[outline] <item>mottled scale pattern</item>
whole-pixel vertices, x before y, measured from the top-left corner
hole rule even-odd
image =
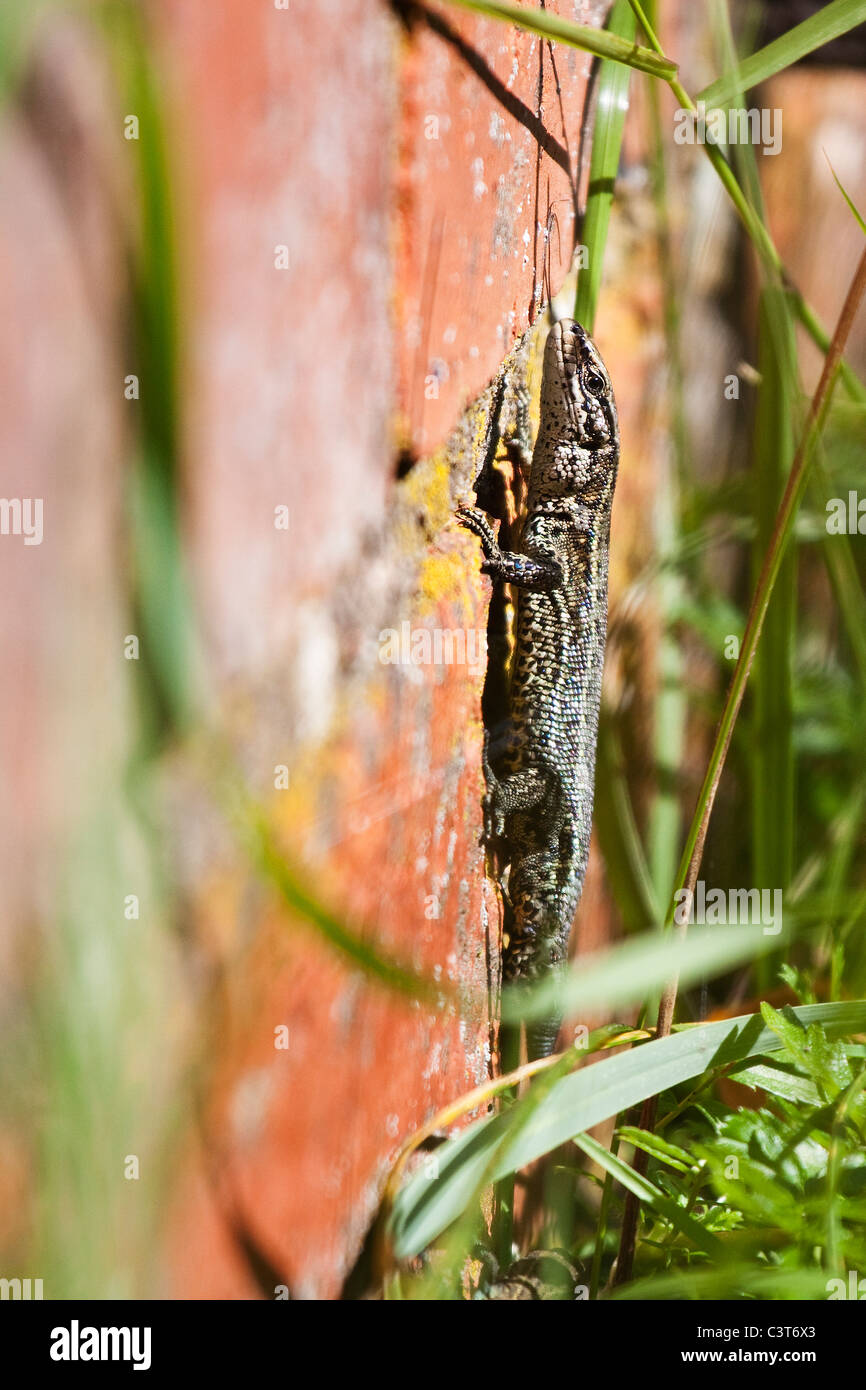
[[[586,871],[591,829],[598,722],[607,622],[608,557],[611,511],[619,454],[617,413],[610,379],[594,342],[578,323],[561,319],[550,331],[545,349],[539,432],[533,452],[525,516],[517,551],[501,551],[486,516],[476,509],[461,509],[459,520],[481,538],[487,572],[517,588],[517,621],[510,690],[510,715],[504,751],[487,764],[486,830],[489,836],[504,836],[509,862],[504,979],[534,979],[565,967],[569,938]],[[550,1055],[562,1020],[550,1018],[527,1027],[528,1050],[531,1057]]]

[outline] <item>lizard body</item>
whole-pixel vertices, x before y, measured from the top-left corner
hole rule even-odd
[[[460,509],[458,519],[481,539],[487,573],[518,588],[515,644],[511,668],[507,738],[494,770],[486,756],[485,834],[505,837],[509,862],[503,979],[533,980],[564,969],[572,923],[583,887],[590,842],[599,709],[607,623],[608,550],[611,510],[619,453],[617,413],[609,377],[594,342],[578,324],[563,319],[551,328],[545,350],[541,394],[541,421],[532,459],[525,515],[517,551],[502,551],[486,517],[475,508]],[[561,1021],[555,1016],[527,1026],[529,1059],[552,1053]]]

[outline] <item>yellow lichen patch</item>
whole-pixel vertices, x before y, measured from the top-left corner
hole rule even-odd
[[[526,376],[530,402],[530,420],[533,437],[537,434],[540,422],[540,393],[543,365],[544,349],[547,338],[547,333],[535,332],[532,337],[530,350],[527,361]]]
[[[483,464],[483,456],[488,436],[489,412],[492,387],[474,403],[465,417],[464,426],[469,445],[468,451],[471,461],[471,477],[476,478]]]
[[[422,564],[418,578],[418,616],[423,618],[441,605],[453,605],[455,612],[454,616],[464,622],[474,621],[477,616],[478,594],[468,577],[465,555],[459,549],[448,552],[438,550],[429,552]]]
[[[403,500],[407,506],[416,506],[428,515],[432,528],[439,529],[446,521],[451,509],[450,480],[451,469],[448,445],[444,445],[428,460],[412,469],[403,484]]]

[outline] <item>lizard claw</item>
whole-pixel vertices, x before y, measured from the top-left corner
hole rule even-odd
[[[487,790],[482,799],[484,831],[484,840],[489,843],[505,834],[505,817],[500,805],[499,784],[490,762],[489,752],[490,732],[485,727],[482,748],[482,767]]]
[[[495,790],[485,795],[482,800],[484,829],[484,837],[487,842],[491,842],[505,835],[505,816],[499,804],[499,799]]]
[[[489,522],[484,514],[478,508],[462,507],[457,510],[456,516],[457,522],[478,536],[481,541],[485,556],[488,560],[498,553],[498,543]]]

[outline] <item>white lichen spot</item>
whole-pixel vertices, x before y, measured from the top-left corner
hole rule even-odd
[[[243,1144],[253,1143],[262,1130],[267,1114],[275,1078],[269,1068],[260,1068],[246,1074],[235,1086],[231,1104],[232,1129],[236,1140]]]
[[[472,163],[473,187],[474,198],[477,200],[481,198],[489,191],[484,180],[484,162],[481,157],[477,157]]]
[[[431,1049],[428,1063],[422,1074],[423,1080],[429,1080],[433,1077],[438,1075],[443,1066],[442,1053],[442,1048],[440,1043],[435,1043]]]
[[[493,112],[491,115],[488,131],[490,140],[497,146],[501,146],[506,136],[505,122],[503,116],[497,112]]]
[[[295,732],[300,739],[313,742],[324,736],[330,724],[334,711],[339,657],[339,645],[332,617],[325,605],[312,602],[296,607],[294,621],[295,649],[291,673],[296,717]]]

